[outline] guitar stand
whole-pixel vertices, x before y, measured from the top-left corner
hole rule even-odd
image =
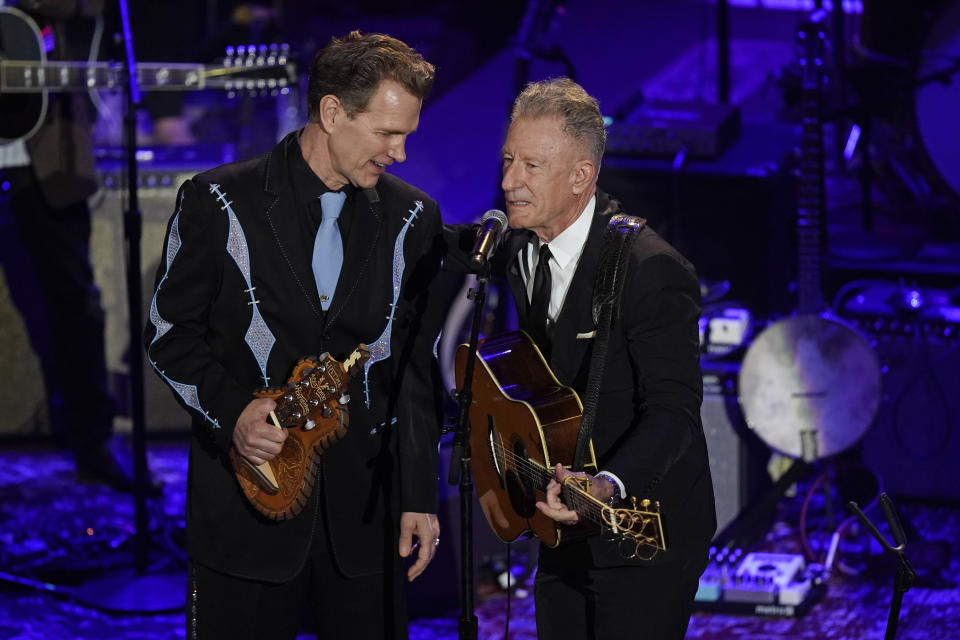
[[[486,284],[489,278],[489,264],[485,264],[477,276],[477,286],[468,293],[474,304],[469,344],[461,389],[456,394],[458,414],[451,454],[451,461],[448,481],[450,485],[459,485],[461,546],[460,550],[461,570],[461,583],[460,594],[461,614],[458,625],[458,638],[476,640],[478,636],[478,619],[474,612],[473,501],[473,484],[471,470],[470,430],[469,411],[472,400],[472,384],[479,340],[479,329],[486,298]]]
[[[847,502],[847,508],[859,518],[886,551],[895,555],[897,559],[897,566],[894,582],[894,590],[889,612],[885,636],[885,640],[894,640],[896,633],[903,596],[915,583],[918,575],[904,554],[906,539],[899,517],[891,500],[886,493],[881,493],[879,500],[897,546],[892,546],[882,535],[854,501]]]

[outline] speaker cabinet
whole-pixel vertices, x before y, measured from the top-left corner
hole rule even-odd
[[[758,497],[771,483],[766,470],[766,464],[769,458],[769,449],[745,424],[737,397],[737,377],[740,364],[727,362],[703,364],[704,395],[701,414],[707,445],[716,503],[718,533],[728,526],[751,501]]]
[[[862,459],[865,466],[879,475],[884,490],[895,496],[942,501],[960,501],[960,473],[956,470],[960,456],[960,358],[960,343],[955,332],[945,338],[942,332],[924,331],[924,335],[875,335],[878,353],[884,366],[884,393],[875,422],[862,440]]]
[[[730,298],[746,305],[755,312],[786,311],[794,305],[786,291],[794,270],[793,231],[793,185],[787,160],[796,138],[792,130],[778,126],[745,123],[739,140],[718,159],[681,162],[654,158],[608,156],[604,158],[598,185],[622,203],[627,213],[646,218],[651,226],[693,263],[701,279],[714,282],[730,282]]]

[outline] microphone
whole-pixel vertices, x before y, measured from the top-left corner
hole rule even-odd
[[[475,270],[479,270],[486,266],[489,259],[493,254],[498,240],[502,232],[507,227],[507,218],[503,211],[492,209],[486,212],[481,218],[476,240],[470,256],[470,265]]]

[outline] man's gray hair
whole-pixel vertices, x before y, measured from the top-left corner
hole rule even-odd
[[[592,153],[598,165],[601,161],[605,148],[606,132],[597,100],[591,96],[578,84],[565,77],[529,83],[518,96],[514,103],[511,114],[511,123],[521,118],[542,118],[557,117],[562,123],[564,133],[585,145],[586,150]]]

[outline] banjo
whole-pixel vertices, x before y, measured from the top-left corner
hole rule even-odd
[[[878,356],[861,334],[837,319],[828,316],[821,289],[822,253],[825,215],[824,154],[822,136],[822,67],[825,35],[819,23],[811,22],[803,25],[798,35],[804,54],[800,61],[803,75],[803,120],[797,202],[798,291],[798,313],[766,328],[753,342],[744,356],[739,377],[739,399],[747,425],[772,448],[793,458],[812,461],[842,452],[856,443],[871,425],[881,399],[881,371]]]
[[[13,7],[0,6],[0,144],[28,138],[34,134],[46,118],[49,92],[77,92],[98,89],[120,89],[123,85],[126,72],[124,64],[113,62],[50,61],[46,59],[47,45],[39,25],[27,14]],[[285,92],[296,83],[296,69],[289,57],[289,45],[249,45],[228,48],[226,57],[215,65],[147,62],[136,64],[137,79],[141,89],[151,91],[178,91],[208,89],[223,89],[231,96],[241,93],[262,93]]]

